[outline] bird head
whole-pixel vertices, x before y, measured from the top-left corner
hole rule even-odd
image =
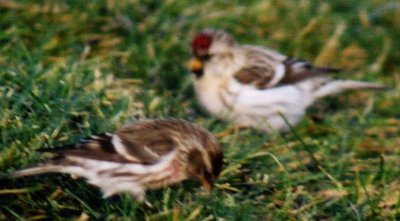
[[[209,191],[212,189],[214,181],[219,175],[222,169],[223,163],[223,155],[217,143],[207,141],[209,146],[205,146],[205,150],[201,151],[197,149],[193,149],[189,152],[188,157],[188,162],[187,173],[189,178],[199,181],[202,185],[205,190]]]
[[[191,72],[195,74],[199,77],[203,74],[203,69],[205,64],[212,58],[217,55],[222,55],[226,54],[231,53],[233,47],[236,43],[233,37],[229,34],[223,30],[217,29],[212,29],[208,28],[210,29],[205,29],[193,37],[191,44],[192,58],[189,62],[188,67]]]

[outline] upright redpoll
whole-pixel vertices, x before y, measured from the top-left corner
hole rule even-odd
[[[174,184],[187,179],[199,180],[206,189],[210,190],[214,181],[221,171],[223,162],[223,154],[215,138],[204,129],[192,123],[179,120],[146,120],[121,128],[112,134],[108,133],[90,138],[75,144],[66,145],[61,149],[54,149],[44,150],[55,154],[52,159],[41,165],[15,172],[10,176],[17,177],[47,173],[64,173],[86,178],[89,183],[99,187],[106,197],[123,192],[131,193],[138,200],[142,202],[145,198],[145,190],[150,189],[155,189]]]
[[[231,35],[222,30],[214,29],[205,29],[195,36],[191,44],[192,58],[188,66],[193,75],[193,84],[199,101],[206,110],[219,118],[232,121],[237,125],[246,127],[250,126],[265,131],[286,131],[290,128],[287,123],[294,125],[300,121],[304,115],[307,108],[317,99],[347,90],[364,89],[382,89],[384,85],[350,80],[334,80],[325,75],[329,72],[335,72],[339,70],[332,68],[316,67],[305,61],[289,58],[275,51],[263,47],[238,44]]]

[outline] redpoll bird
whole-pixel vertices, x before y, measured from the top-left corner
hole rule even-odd
[[[327,77],[326,73],[340,71],[333,68],[316,67],[305,61],[289,58],[275,51],[263,47],[238,44],[231,35],[222,30],[214,29],[206,29],[195,35],[191,44],[192,58],[188,66],[193,75],[193,84],[199,101],[206,110],[219,118],[233,121],[237,126],[252,127],[266,131],[289,131],[288,123],[294,125],[300,121],[304,115],[306,109],[317,99],[347,90],[364,89],[377,89],[384,88],[384,85],[348,80],[334,80]]]
[[[222,170],[223,155],[217,142],[213,136],[204,129],[191,123],[179,120],[147,120],[123,127],[112,134],[107,133],[102,135],[92,137],[77,144],[66,145],[63,149],[44,150],[54,154],[53,158],[42,165],[15,172],[10,177],[18,177],[52,172],[69,174],[87,179],[90,184],[100,187],[106,197],[123,192],[131,193],[139,201],[144,201],[146,189],[155,189],[180,182],[186,179],[192,179],[199,180],[205,189],[210,190],[214,181]]]

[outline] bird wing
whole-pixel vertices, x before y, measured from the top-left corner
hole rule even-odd
[[[284,77],[286,73],[286,69],[283,61],[287,58],[277,52],[264,48],[253,46],[243,46],[245,53],[246,61],[244,67],[238,71],[234,75],[235,79],[241,83],[246,84],[250,84],[254,85],[257,89],[263,89],[274,86],[280,82]]]
[[[151,164],[160,160],[160,158],[172,152],[176,148],[177,144],[172,135],[167,128],[168,128],[174,126],[172,122],[164,121],[145,121],[143,122],[123,127],[116,132],[114,136],[113,142],[118,153],[122,155],[127,159],[136,160],[144,164]],[[169,127],[163,125],[170,123]]]
[[[282,79],[282,82],[286,83],[290,83],[292,84],[309,78],[314,77],[322,76],[328,73],[335,73],[340,71],[341,70],[337,68],[325,67],[318,67],[313,65],[306,61],[298,59],[292,58],[288,58],[282,63],[284,64],[286,68],[286,72],[287,72],[284,79]]]
[[[160,127],[157,127],[157,124],[148,122],[141,122],[139,123],[123,127],[113,134],[108,133],[91,137],[87,139],[82,139],[78,144],[71,144],[52,149],[41,149],[41,151],[50,152],[56,155],[53,160],[54,161],[61,160],[60,164],[64,164],[69,162],[63,162],[70,156],[92,159],[94,160],[107,161],[122,163],[154,164],[160,161],[162,157],[167,155],[173,151],[175,147],[175,142],[167,132]]]
[[[316,67],[307,62],[306,61],[287,57],[275,51],[264,48],[253,46],[243,46],[245,52],[245,56],[247,60],[246,65],[234,75],[235,79],[241,83],[254,85],[256,88],[261,89],[269,88],[282,83],[294,83],[312,77],[319,76],[326,73],[337,72],[340,70],[335,68]]]

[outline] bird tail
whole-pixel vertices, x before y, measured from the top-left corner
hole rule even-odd
[[[339,93],[350,90],[383,90],[390,89],[389,87],[382,84],[376,83],[371,83],[359,81],[347,80],[334,80],[328,82],[322,86],[317,89],[314,94],[316,98],[320,98],[331,95]]]
[[[321,76],[326,75],[324,74],[336,73],[341,71],[342,70],[338,68],[326,67],[321,67],[315,66],[303,60],[300,60],[291,58],[284,61],[284,63],[287,68],[289,74],[285,77],[284,81],[287,83],[292,83],[299,82],[305,79]]]
[[[317,73],[336,73],[341,71],[342,70],[338,68],[326,67],[319,67],[313,66],[311,69],[312,72]]]
[[[21,170],[17,171],[14,172],[9,175],[9,178],[16,178],[20,177],[36,175],[46,173],[51,173],[60,172],[62,166],[54,165],[44,165],[42,166],[34,167]]]

